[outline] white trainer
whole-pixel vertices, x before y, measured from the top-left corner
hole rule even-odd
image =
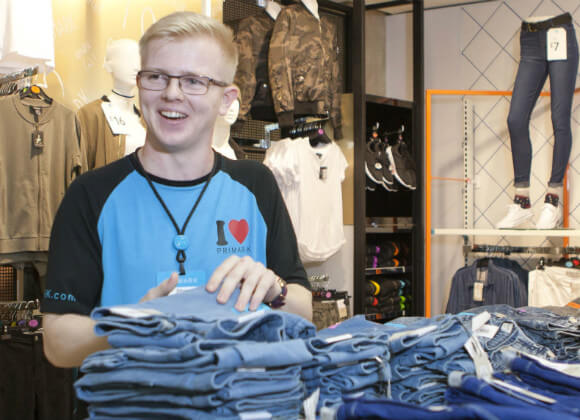
[[[496,226],[499,229],[506,229],[515,228],[520,226],[526,222],[532,220],[534,215],[531,208],[525,209],[518,204],[515,203],[508,206],[508,211],[507,215],[498,222]]]
[[[553,229],[558,228],[562,221],[562,210],[559,206],[555,206],[549,203],[544,203],[542,211],[536,223],[536,229]]]

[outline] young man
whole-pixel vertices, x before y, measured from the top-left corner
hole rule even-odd
[[[180,12],[165,17],[150,27],[140,41],[142,70],[137,75],[141,108],[147,127],[145,145],[133,154],[102,168],[86,173],[74,182],[67,192],[54,222],[50,248],[47,286],[43,302],[46,356],[54,365],[64,367],[79,366],[88,354],[109,347],[105,338],[95,336],[90,313],[94,307],[133,303],[166,295],[179,286],[199,285],[216,294],[217,302],[225,303],[236,288],[241,288],[235,308],[255,310],[262,301],[311,319],[311,296],[305,272],[298,255],[295,235],[285,206],[272,174],[261,164],[251,161],[231,161],[214,152],[211,147],[213,129],[217,115],[223,115],[238,95],[232,84],[237,64],[237,53],[231,30],[215,20],[190,12]]]

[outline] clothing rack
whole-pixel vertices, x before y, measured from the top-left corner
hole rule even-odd
[[[27,68],[26,69],[0,76],[0,96],[6,96],[11,94],[23,86],[19,86],[20,82],[24,80],[29,79],[38,73],[38,68],[36,65],[35,67]]]
[[[534,254],[546,254],[557,255],[580,254],[580,247],[561,247],[553,246],[549,247],[535,246],[513,246],[495,245],[475,244],[473,245],[464,245],[463,250],[464,256],[474,253],[492,253],[508,255],[513,253]]]
[[[32,332],[40,328],[40,302],[37,298],[36,300],[28,301],[0,302],[0,335],[8,334],[8,333],[16,331],[21,332]]]

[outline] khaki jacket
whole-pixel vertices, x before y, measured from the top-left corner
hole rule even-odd
[[[286,6],[277,17],[270,42],[268,65],[275,111],[281,127],[291,127],[296,116],[305,115],[323,115],[328,113],[334,129],[334,139],[342,139],[341,99],[339,90],[341,85],[338,61],[338,41],[336,24],[326,15],[319,20],[301,3]]]
[[[54,217],[66,190],[78,174],[86,169],[82,148],[78,122],[73,111],[54,101],[50,105],[35,99],[20,99],[19,94],[0,99],[0,254],[7,254],[48,251],[51,230]],[[33,132],[40,132],[42,137],[40,144],[33,145]],[[35,108],[38,112],[36,122],[32,112]]]
[[[88,169],[94,169],[100,167],[117,160],[123,157],[125,153],[125,135],[114,135],[101,108],[101,103],[110,101],[105,94],[104,96],[82,107],[77,113],[80,124],[82,137],[85,143],[87,158]],[[138,116],[142,116],[137,108],[133,109]]]

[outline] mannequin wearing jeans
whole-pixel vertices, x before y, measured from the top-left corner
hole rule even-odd
[[[554,134],[554,146],[551,175],[548,184],[548,191],[541,214],[535,226],[541,229],[551,229],[557,227],[561,221],[563,211],[558,206],[564,175],[569,159],[572,139],[571,132],[571,110],[578,65],[578,47],[571,15],[566,13],[555,17],[529,18],[523,22],[520,35],[521,57],[514,87],[508,119],[508,126],[510,135],[514,170],[514,185],[516,189],[514,204],[510,205],[508,213],[498,224],[497,228],[511,228],[519,226],[533,218],[529,196],[532,150],[529,131],[531,113],[548,76],[550,77],[551,103],[551,115]],[[548,43],[549,32],[553,33],[554,28],[565,34],[566,55],[552,60],[547,51],[548,47],[556,45],[553,41]]]

